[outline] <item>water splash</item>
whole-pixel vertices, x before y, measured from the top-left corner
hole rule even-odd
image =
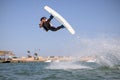
[[[120,65],[119,67],[120,63],[120,39],[118,38],[103,37],[91,38],[82,38],[78,35],[76,36],[75,36],[74,40],[74,44],[71,49],[72,50],[74,51],[72,55],[71,56],[77,57],[75,61],[79,61],[82,56],[83,58],[87,56],[92,57],[96,59],[96,62],[94,62],[98,64],[98,66],[96,68],[99,66],[100,67],[102,66],[115,67],[117,64],[119,69]],[[61,62],[59,63],[49,63],[51,64],[47,67],[45,68],[48,69],[90,69],[94,68],[89,65],[78,64],[71,62]],[[94,65],[93,63],[92,65]]]
[[[77,64],[72,62],[60,62],[58,63],[49,63],[51,64],[47,67],[45,68],[48,69],[62,69],[66,70],[71,69],[93,69],[91,67],[82,65],[81,64]]]
[[[117,65],[120,65],[120,39],[118,38],[103,37],[93,38],[81,38],[78,36],[77,35],[77,40],[76,38],[78,44],[82,47],[78,47],[81,49],[79,49],[79,53],[77,53],[77,56],[88,56],[95,57],[97,59],[97,63],[101,64],[103,66],[108,66],[113,67]]]

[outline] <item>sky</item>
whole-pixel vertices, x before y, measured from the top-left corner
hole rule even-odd
[[[41,56],[53,56],[51,55],[58,56],[66,56],[73,55],[76,53],[80,53],[80,48],[84,48],[80,41],[82,40],[91,39],[92,42],[92,40],[97,38],[97,40],[101,38],[101,36],[105,38],[107,37],[111,37],[120,40],[120,0],[68,0],[19,0],[0,0],[0,46],[0,50],[4,50],[13,51],[16,55],[17,56],[26,56],[28,50],[31,51],[31,55],[32,55],[36,52]],[[76,32],[76,34],[72,35],[65,29],[60,30],[56,32],[49,31],[47,32],[40,28],[39,27],[40,18],[44,16],[48,17],[49,19],[50,14],[44,10],[44,6],[46,6],[46,5],[52,8],[58,12],[60,14],[69,22]],[[53,19],[51,22],[54,26],[58,26],[61,25],[57,20]]]

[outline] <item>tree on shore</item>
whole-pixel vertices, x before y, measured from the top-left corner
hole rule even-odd
[[[31,58],[32,57],[29,50],[27,51],[28,55],[27,53],[28,58]]]
[[[38,53],[34,53],[35,58],[34,56],[35,61],[36,60],[39,60],[38,55]]]

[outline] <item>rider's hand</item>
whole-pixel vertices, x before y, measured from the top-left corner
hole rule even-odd
[[[54,16],[50,15],[50,19],[53,19],[53,17]]]

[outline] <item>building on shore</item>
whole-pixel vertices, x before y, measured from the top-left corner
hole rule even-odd
[[[7,62],[11,61],[13,56],[15,56],[15,53],[14,55],[12,51],[0,51],[0,62]]]

